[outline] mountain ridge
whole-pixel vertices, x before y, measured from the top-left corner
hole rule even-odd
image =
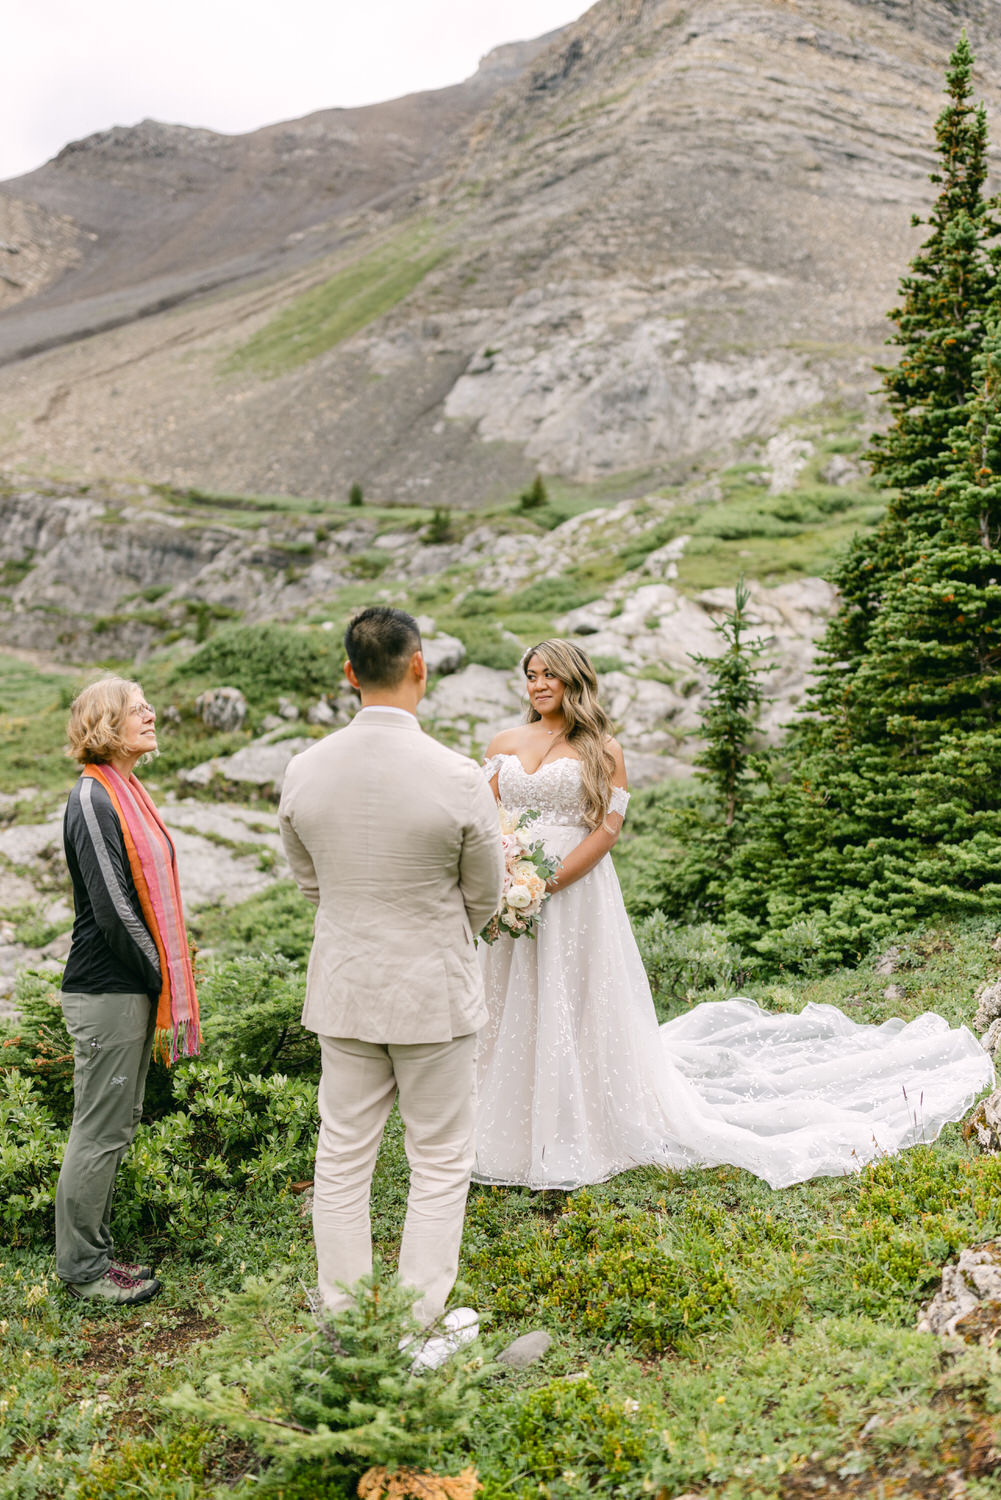
[[[876,417],[869,392],[898,278],[919,239],[910,215],[926,210],[946,52],[965,22],[980,56],[977,80],[994,121],[1001,110],[1000,0],[694,0],[600,0],[578,22],[510,57],[460,129],[407,156],[386,123],[361,186],[346,151],[338,210],[323,218],[306,189],[316,168],[305,123],[255,133],[272,167],[284,162],[313,221],[287,219],[283,244],[259,255],[245,236],[241,256],[183,259],[219,216],[190,214],[138,287],[100,288],[115,259],[78,246],[83,266],[0,318],[0,388],[9,412],[0,461],[41,471],[53,463],[74,474],[130,474],[238,491],[341,495],[355,481],[387,502],[438,496],[444,504],[468,505],[515,490],[537,469],[591,484],[617,474],[632,493],[757,449],[779,429],[826,404],[867,427]],[[330,330],[300,359],[298,325],[325,296],[341,307],[358,297],[357,316],[327,318]],[[260,182],[253,201],[229,212],[232,225],[264,223],[270,201]],[[94,329],[115,315],[119,326],[85,342],[73,338],[84,309]],[[40,329],[66,347],[24,357]],[[394,259],[417,269],[393,286],[385,265]],[[264,339],[270,362],[252,355]]]

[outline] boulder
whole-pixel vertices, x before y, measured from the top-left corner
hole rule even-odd
[[[1001,1017],[1001,980],[991,983],[985,983],[976,993],[977,1009],[973,1024],[976,1031],[983,1032]]]
[[[977,1143],[985,1153],[996,1154],[1001,1150],[1001,1090],[996,1090],[985,1100],[976,1106],[963,1128],[963,1135],[968,1140],[976,1139]],[[991,1033],[1001,1030],[1001,1020],[994,1022],[984,1040],[985,1048],[993,1057],[998,1037],[994,1036],[994,1046],[986,1047],[987,1040]]]
[[[261,846],[274,852],[274,858],[269,857],[265,868],[254,853],[243,853],[220,842],[202,837],[198,826],[207,831],[207,818],[201,817],[194,827],[185,826],[168,813],[166,820],[176,848],[185,907],[193,911],[208,905],[232,905],[260,892],[288,873],[284,858],[275,848],[276,840],[270,836]],[[244,828],[242,842],[252,842],[252,835]],[[201,815],[207,811],[201,804],[197,810]]]
[[[764,455],[765,465],[771,470],[770,493],[777,494],[794,488],[798,475],[815,451],[813,443],[788,430],[777,432],[766,444]]]
[[[279,795],[287,766],[294,755],[314,743],[311,738],[295,737],[272,743],[255,741],[230,756],[218,757],[178,773],[178,780],[190,786],[205,787],[217,776],[232,783],[270,787]]]
[[[833,454],[821,470],[819,476],[823,483],[839,486],[853,484],[861,478],[863,473],[862,466],[856,461],[842,454]]]
[[[444,633],[422,640],[423,652],[429,674],[444,676],[458,671],[462,666],[466,656],[466,648],[458,638]]]
[[[309,708],[306,715],[307,722],[311,724],[331,727],[338,722],[338,715],[327,698],[322,698]]]
[[[993,1342],[1001,1328],[1001,1241],[994,1240],[962,1250],[957,1265],[943,1267],[941,1287],[924,1310],[917,1326],[919,1332],[929,1332],[942,1337],[959,1336],[967,1342]]]
[[[431,722],[437,732],[450,731],[467,752],[475,745],[484,746],[496,732],[523,719],[525,702],[521,688],[521,675],[476,664],[469,664],[457,672],[441,679],[421,703],[418,714]]]
[[[522,1335],[507,1346],[497,1355],[497,1361],[517,1370],[524,1369],[545,1355],[551,1346],[553,1338],[544,1330],[535,1330]]]
[[[196,709],[204,723],[208,726],[223,732],[228,732],[241,729],[246,721],[248,710],[247,700],[238,688],[224,686],[208,690],[199,695],[195,702]]]
[[[891,946],[877,959],[874,970],[877,975],[888,977],[897,971],[901,958],[901,951],[899,947]]]

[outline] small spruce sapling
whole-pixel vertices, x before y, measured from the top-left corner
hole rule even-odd
[[[432,1469],[441,1453],[466,1447],[482,1383],[489,1371],[480,1357],[467,1349],[438,1369],[413,1373],[409,1349],[399,1344],[417,1330],[411,1310],[418,1294],[378,1268],[356,1284],[352,1303],[336,1317],[321,1316],[304,1336],[286,1336],[288,1292],[283,1273],[246,1280],[242,1292],[232,1295],[221,1313],[227,1332],[218,1349],[229,1364],[209,1377],[201,1394],[186,1383],[167,1402],[180,1412],[243,1439],[268,1463],[263,1492],[286,1477],[356,1485],[364,1471],[374,1467]]]

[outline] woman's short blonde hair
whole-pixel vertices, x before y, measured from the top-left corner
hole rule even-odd
[[[84,688],[71,705],[67,734],[69,756],[82,765],[107,763],[116,755],[128,753],[123,737],[132,696],[137,689],[142,696],[142,688],[136,682],[112,675]]]

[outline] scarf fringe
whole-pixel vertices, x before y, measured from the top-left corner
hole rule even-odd
[[[157,1026],[154,1033],[153,1056],[169,1068],[177,1059],[194,1057],[199,1054],[201,1038],[199,1023],[195,1020],[183,1020],[172,1026]]]

